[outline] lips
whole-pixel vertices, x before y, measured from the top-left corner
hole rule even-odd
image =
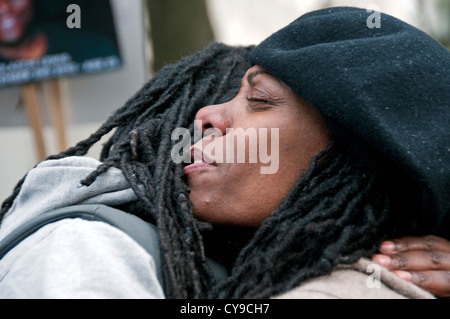
[[[215,168],[217,165],[213,159],[209,155],[194,147],[192,148],[191,149],[191,162],[193,163],[183,168],[186,175],[187,174],[195,170],[206,169]]]

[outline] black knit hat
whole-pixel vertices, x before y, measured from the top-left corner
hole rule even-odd
[[[372,12],[362,9],[346,7],[336,7],[313,12],[305,15],[271,36],[254,49],[251,54],[252,63],[259,65],[284,82],[300,96],[317,108],[327,120],[334,131],[358,151],[377,164],[377,168],[385,172],[402,172],[400,187],[409,187],[412,197],[415,192],[420,198],[424,231],[450,238],[450,51],[421,31],[389,15],[381,14],[380,29],[370,23]]]

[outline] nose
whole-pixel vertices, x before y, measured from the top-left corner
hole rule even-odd
[[[9,12],[11,12],[11,3],[9,1],[1,0],[0,1],[0,14],[5,14]]]
[[[231,118],[230,109],[226,102],[225,104],[213,105],[208,106],[204,107],[197,112],[195,119],[202,127],[198,127],[198,129],[204,132],[208,129],[213,128],[221,131],[222,135],[225,135],[227,128],[231,128],[232,122]]]

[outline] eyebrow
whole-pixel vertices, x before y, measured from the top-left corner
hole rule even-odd
[[[282,81],[277,78],[273,76],[268,72],[264,70],[260,70],[262,71],[257,71],[250,73],[247,77],[247,81],[249,84],[249,85],[253,86],[254,78],[260,75],[265,74],[263,75],[268,75],[272,77],[278,82],[282,85],[285,86],[285,85]]]
[[[255,71],[257,72],[250,73],[247,77],[247,82],[250,84],[248,85],[253,85],[254,78],[262,74],[271,75],[266,71]]]

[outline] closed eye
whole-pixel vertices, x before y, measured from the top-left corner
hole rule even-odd
[[[266,111],[272,108],[269,101],[263,99],[253,98],[247,98],[248,105],[248,109],[254,112],[261,112]]]
[[[251,98],[247,98],[248,103],[249,102],[260,103],[268,103],[268,101],[267,100],[259,99]]]

